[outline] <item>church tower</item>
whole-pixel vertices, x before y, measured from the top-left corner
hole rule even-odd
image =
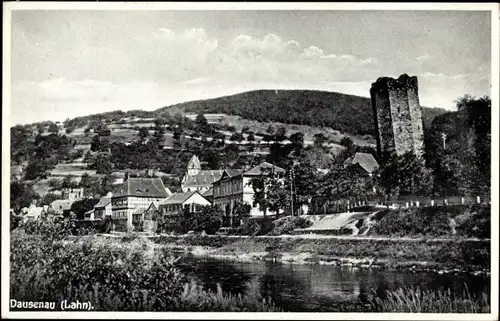
[[[193,155],[189,161],[187,167],[187,174],[191,176],[195,176],[196,175],[200,172],[201,168],[201,164],[199,158],[195,155]]]

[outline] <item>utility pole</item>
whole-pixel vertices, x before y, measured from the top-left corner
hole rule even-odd
[[[290,173],[290,188],[291,204],[291,215],[294,216],[293,205],[293,173],[293,164]]]

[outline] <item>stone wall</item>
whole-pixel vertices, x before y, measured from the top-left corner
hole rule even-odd
[[[413,128],[412,131],[413,131],[414,151],[418,156],[422,155],[424,151],[424,137],[422,115],[422,109],[419,101],[418,92],[418,82],[416,77],[412,77],[409,82],[408,89],[408,104],[409,102],[411,120]]]

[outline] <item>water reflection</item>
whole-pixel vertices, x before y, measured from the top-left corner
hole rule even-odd
[[[451,275],[441,275],[430,273],[415,273],[407,271],[393,271],[321,265],[301,265],[266,262],[259,262],[245,263],[188,256],[182,258],[180,266],[181,270],[197,280],[207,288],[214,290],[219,283],[223,290],[235,294],[244,292],[249,282],[254,284],[265,298],[271,298],[273,302],[287,311],[335,311],[339,305],[350,303],[366,303],[375,295],[384,298],[386,290],[394,290],[402,286],[412,286],[431,290],[449,289],[453,292],[463,292],[466,286],[471,294],[479,294],[483,291],[489,292],[489,278],[477,276]]]

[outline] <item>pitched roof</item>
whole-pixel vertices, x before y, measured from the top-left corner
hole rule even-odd
[[[172,194],[170,197],[160,203],[160,207],[162,205],[166,205],[181,204],[183,203],[195,194],[199,194],[201,196],[200,192],[194,191],[190,191],[192,192],[176,193]]]
[[[98,208],[105,207],[111,203],[111,197],[109,196],[105,196],[100,198],[98,203],[94,206],[94,208]]]
[[[187,168],[190,169],[201,169],[201,164],[199,159],[194,153],[188,163]]]
[[[51,207],[55,210],[61,210],[63,211],[68,210],[71,208],[72,202],[68,200],[56,200],[51,203]]]
[[[29,217],[38,218],[41,214],[43,210],[43,207],[30,206],[30,208],[28,208],[28,211],[26,215],[25,216]]]
[[[282,168],[267,162],[264,162],[259,165],[258,165],[243,173],[243,175],[253,176],[256,175],[261,175],[264,173],[263,169],[273,169],[277,172],[283,173],[287,171],[286,170]]]
[[[182,185],[185,186],[205,186],[210,185],[214,182],[220,179],[223,173],[223,170],[200,170],[196,175],[192,175],[186,174],[183,181]]]
[[[357,153],[356,153],[352,161],[352,164],[358,164],[365,170],[370,173],[374,172],[375,170],[379,168],[379,165],[375,159],[372,154],[359,152]]]
[[[133,177],[127,179],[121,185],[117,186],[113,192],[113,197],[129,196],[144,197],[150,197],[167,198],[171,193],[164,185],[161,179],[156,177],[150,178],[152,177]]]
[[[211,188],[209,189],[202,194],[202,196],[206,197],[210,197],[213,196],[213,187],[209,187]]]

